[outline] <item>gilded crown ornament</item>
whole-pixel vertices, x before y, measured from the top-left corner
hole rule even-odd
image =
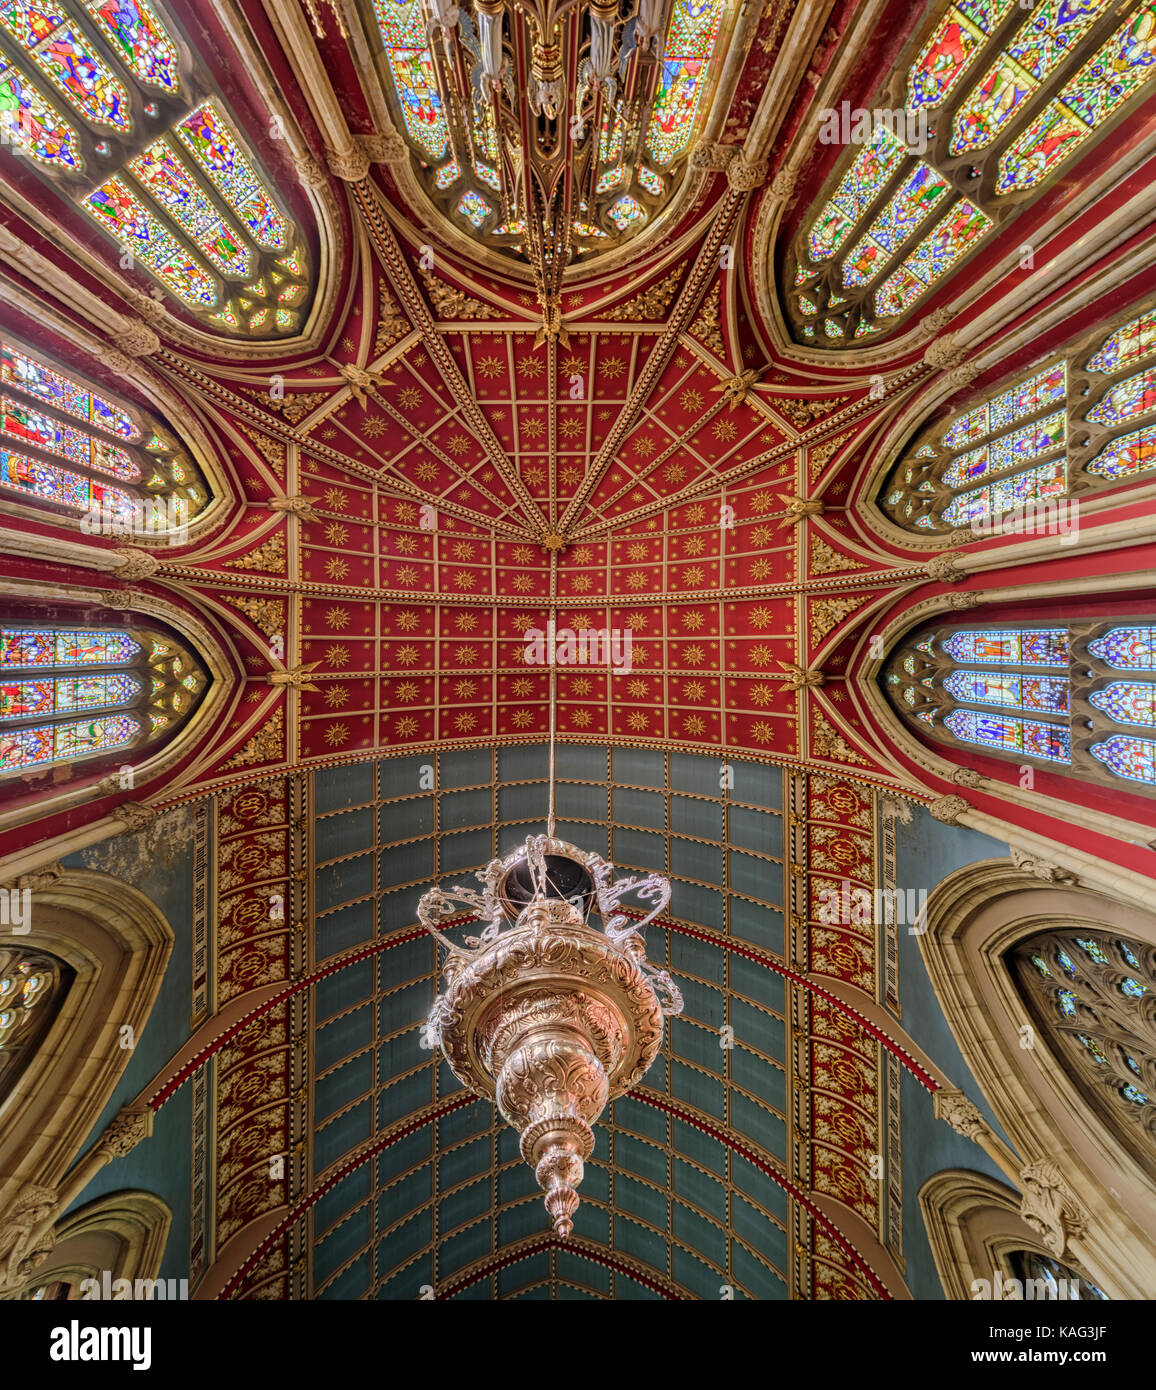
[[[670,882],[659,876],[613,878],[612,864],[551,835],[539,835],[477,874],[483,888],[433,888],[419,901],[418,918],[448,953],[443,968],[444,985],[423,1028],[422,1046],[441,1049],[457,1079],[478,1095],[494,1100],[504,1119],[520,1133],[520,1153],[533,1168],[557,1237],[571,1234],[585,1164],[594,1146],[593,1126],[610,1101],[626,1092],[644,1077],[662,1044],[663,1016],[682,1012],[682,997],[667,972],[648,962],[641,932],[670,902]],[[465,910],[487,926],[457,945],[439,927]],[[618,909],[629,893],[651,909],[638,921]],[[602,918],[600,930],[588,920],[594,911]]]

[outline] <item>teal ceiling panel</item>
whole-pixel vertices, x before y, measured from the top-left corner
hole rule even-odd
[[[370,1137],[372,1124],[372,1103],[367,1099],[337,1117],[316,1131],[314,1141],[314,1170],[321,1173],[337,1160]]]
[[[371,804],[374,799],[374,766],[371,762],[319,770],[314,775],[314,806],[319,815],[352,807]]]
[[[360,1050],[371,1042],[373,1037],[373,1008],[368,1002],[350,1012],[320,1027],[316,1032],[315,1045],[315,1062],[318,1072],[324,1072],[342,1058]]]
[[[314,1277],[317,1284],[321,1284],[360,1250],[371,1239],[371,1224],[369,1208],[362,1208],[321,1240],[315,1247]]]
[[[374,892],[374,860],[372,855],[366,854],[359,857],[320,868],[316,871],[315,890],[316,911],[322,912]]]
[[[375,842],[375,817],[371,807],[317,819],[315,830],[315,853],[319,863],[372,849]]]
[[[323,961],[328,957],[348,950],[372,940],[374,933],[375,909],[371,900],[344,907],[317,918],[315,928],[315,948],[317,961]]]

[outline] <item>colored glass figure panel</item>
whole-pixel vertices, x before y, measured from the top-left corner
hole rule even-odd
[[[1085,471],[1091,474],[1111,479],[1127,477],[1156,468],[1156,426],[1149,426],[1142,430],[1130,433],[1111,441],[1102,448],[1095,458],[1085,465]]]
[[[57,467],[5,449],[0,449],[0,487],[87,512],[95,508],[132,514],[134,500],[121,491]]]
[[[191,174],[167,140],[161,138],[128,165],[144,188],[160,205],[180,228],[225,275],[235,279],[247,279],[254,269],[254,257],[238,230],[230,225]]]
[[[95,675],[58,677],[54,679],[12,682],[0,682],[0,720],[8,721],[35,716],[130,704],[142,691],[141,682],[126,674],[101,674]]]
[[[140,646],[128,633],[113,631],[0,628],[0,668],[7,669],[35,666],[72,666],[107,665],[134,661],[142,651]]]
[[[73,463],[107,473],[127,481],[140,481],[140,471],[131,456],[121,447],[89,435],[81,430],[53,419],[41,412],[4,396],[0,401],[0,429],[6,435],[59,456]]]
[[[1118,722],[1152,727],[1156,725],[1156,684],[1114,682],[1098,691],[1093,692],[1088,696],[1090,703]]]
[[[1069,666],[1069,646],[1067,628],[1014,630],[968,630],[955,632],[941,641],[942,652],[958,661],[1061,668]]]
[[[869,283],[883,268],[889,258],[916,232],[949,189],[947,181],[920,160],[905,181],[874,220],[865,234],[848,253],[842,269],[844,287],[855,287]]]
[[[675,0],[662,52],[663,61],[659,85],[652,105],[646,143],[654,162],[660,166],[668,166],[684,153],[691,140],[724,8],[724,0]]]
[[[1063,446],[1066,441],[1066,415],[1061,411],[1011,434],[1003,436],[954,460],[942,475],[942,481],[950,486],[965,486],[990,473],[1000,472]]]
[[[1067,677],[1038,676],[968,670],[954,672],[943,680],[943,688],[960,701],[1064,715],[1069,712],[1069,683]]]
[[[101,58],[93,52],[83,34],[67,22],[67,16],[51,7],[26,0],[6,0],[0,7],[0,25],[25,48],[34,62],[77,111],[95,125],[126,133],[132,128],[128,94]]]
[[[960,4],[949,8],[909,71],[907,89],[907,108],[911,111],[939,106],[954,89],[994,29],[1014,4],[1014,0],[961,0]]]
[[[387,60],[408,136],[424,157],[433,161],[441,160],[449,143],[445,114],[427,41],[423,14],[418,0],[396,5],[390,0],[374,0],[376,14],[384,41]]]
[[[1114,735],[1105,741],[1091,745],[1089,752],[1112,772],[1123,779],[1140,782],[1146,785],[1156,785],[1156,742],[1128,735]]]
[[[1137,364],[1156,351],[1156,308],[1134,319],[1111,334],[1100,349],[1088,362],[1088,369],[1108,374],[1112,374]]]
[[[608,211],[608,215],[622,233],[645,218],[645,213],[636,200],[629,195],[625,195],[614,203]]]
[[[1049,367],[1011,388],[989,402],[990,429],[998,430],[1036,413],[1051,405],[1064,404],[1066,397],[1066,363],[1062,362]]]
[[[47,101],[16,67],[5,67],[0,56],[0,136],[9,144],[43,164],[61,164],[79,172],[84,166],[76,132],[53,105]]]
[[[1146,371],[1130,377],[1112,387],[1095,407],[1088,412],[1086,417],[1090,422],[1113,425],[1156,410],[1156,366]]]
[[[816,262],[829,259],[850,233],[856,221],[867,211],[899,167],[905,152],[905,145],[885,126],[879,125],[869,144],[862,149],[839,183],[833,195],[812,226],[809,234],[808,249],[811,260]]]
[[[1114,669],[1156,672],[1156,627],[1150,626],[1115,627],[1089,644],[1089,652]]]
[[[874,293],[874,306],[877,316],[887,318],[904,312],[963,256],[975,247],[990,231],[993,225],[990,219],[967,199],[960,199],[904,260],[902,264]]]
[[[178,56],[175,46],[155,13],[145,0],[85,0],[86,9],[112,41],[125,64],[144,82],[172,93],[178,90]]]
[[[1077,1014],[1075,996],[1072,991],[1066,989],[1062,989],[1057,992],[1057,996],[1062,1013],[1069,1018],[1075,1018]]]
[[[145,208],[122,179],[114,177],[91,193],[83,205],[98,222],[155,274],[183,301],[195,307],[213,308],[218,300],[218,283],[191,254],[186,251],[157,216]]]
[[[950,450],[958,450],[983,438],[989,433],[988,408],[986,404],[970,412],[953,423],[943,437],[943,445]],[[934,456],[934,450],[927,450],[929,455]],[[916,457],[923,453],[921,449]]]
[[[1065,460],[1061,457],[1031,469],[994,481],[982,488],[959,494],[942,512],[942,520],[950,525],[963,526],[975,519],[1015,511],[1026,504],[1058,498],[1066,492]]]
[[[288,226],[242,152],[227,122],[211,100],[204,103],[177,126],[177,134],[205,171],[227,203],[242,221],[258,246],[280,251],[288,246]]]
[[[999,162],[995,188],[997,195],[1031,188],[1057,169],[1107,119],[1156,75],[1156,4],[1149,3],[1124,22],[1110,38],[1005,151]]]
[[[140,730],[139,722],[126,715],[13,730],[0,734],[0,772],[8,772],[47,762],[70,760],[127,746],[135,740]]]
[[[653,196],[660,197],[665,189],[661,178],[653,171],[643,164],[638,169],[638,178],[643,187]]]
[[[125,440],[137,440],[141,432],[137,424],[127,413],[103,398],[93,395],[76,382],[8,345],[0,347],[0,380],[38,398],[56,410],[92,424]]]
[[[1067,727],[1009,716],[993,716],[966,709],[956,709],[944,718],[943,723],[958,740],[999,751],[1013,753],[1055,762],[1070,763],[1070,735]]]
[[[435,186],[440,190],[445,190],[458,180],[460,176],[460,169],[456,161],[452,160],[440,168],[435,175],[434,180]]]
[[[457,212],[466,218],[476,229],[480,229],[486,220],[492,214],[492,209],[485,199],[472,190],[468,190],[462,196],[457,206]]]
[[[950,151],[954,155],[986,148],[1002,133],[1019,110],[1066,57],[1108,5],[1107,0],[1042,0],[1020,27],[1007,46],[961,104],[955,116]]]

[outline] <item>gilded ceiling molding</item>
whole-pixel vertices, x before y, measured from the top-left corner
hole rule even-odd
[[[905,634],[932,618],[959,610],[958,600],[974,596],[979,606],[1011,604],[1038,598],[1057,600],[1086,596],[1089,581],[1082,577],[1060,582],[1040,582],[950,594],[941,594],[918,602],[889,617],[880,631],[863,635],[847,663],[848,678],[891,747],[882,746],[874,739],[875,755],[901,782],[927,796],[927,789],[900,762],[894,750],[900,751],[932,779],[972,787],[972,781],[956,781],[959,764],[920,742],[893,709],[877,683],[885,658],[870,655],[868,637],[878,637],[881,650],[889,654]],[[1107,834],[1126,842],[1146,844],[1152,839],[1152,826],[1088,808],[1075,798],[1069,800],[1050,797],[1039,791],[1021,788],[1016,780],[1002,781],[983,777],[983,795],[1014,807],[1071,823],[1092,834]],[[972,808],[963,823],[1030,852],[1042,842],[1038,835]],[[1122,605],[1127,606],[1129,594],[1149,592],[1136,572],[1095,577],[1099,592],[1120,594]],[[1092,880],[1080,873],[1085,882],[1110,883],[1098,873]],[[968,601],[966,608],[978,606]]]
[[[1114,1298],[1146,1298],[1156,1276],[1156,1181],[1092,1110],[1043,1034],[1036,1033],[1031,1047],[1022,1046],[1024,1003],[1006,958],[1016,944],[1063,919],[1156,945],[1156,919],[1151,912],[1150,879],[1103,866],[1095,892],[1030,879],[1007,860],[986,860],[953,872],[930,892],[927,908],[928,931],[916,938],[936,996],[965,1061],[1022,1164],[1014,1177],[1023,1194],[1019,1210],[1052,1256],[1074,1257],[1101,1277],[1095,1281]],[[1062,858],[1091,859],[1078,850],[1067,850]]]
[[[211,680],[203,699],[172,740],[133,766],[137,795],[151,783],[164,777],[199,747],[202,751],[176,779],[166,782],[166,789],[194,781],[203,764],[204,750],[214,731],[234,710],[242,692],[233,675],[237,654],[219,629],[211,629],[201,618],[163,596],[135,590],[103,590],[71,585],[47,586],[38,580],[0,578],[0,595],[31,601],[49,598],[110,608],[115,612],[132,612],[158,619],[174,629],[198,656]],[[0,812],[0,831],[9,830],[101,798],[109,792],[98,782],[84,782],[84,764],[77,768],[82,785],[72,786],[67,782],[42,789],[33,803]],[[28,846],[13,855],[6,867],[11,872],[23,872],[125,830],[114,808],[104,818],[77,831],[67,832]],[[180,594],[195,603],[195,595]]]

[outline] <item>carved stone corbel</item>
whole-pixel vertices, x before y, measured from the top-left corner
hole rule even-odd
[[[785,168],[776,172],[771,183],[771,192],[773,196],[785,201],[793,196],[797,182],[798,175],[796,170]]]
[[[38,1267],[46,1261],[54,1247],[53,1223],[57,1213],[58,1193],[54,1190],[32,1184],[27,1184],[19,1190],[8,1211],[0,1220],[0,1290],[18,1291]]]
[[[974,769],[963,767],[956,767],[953,772],[951,780],[955,785],[972,788],[982,786],[986,780],[983,775]]]
[[[691,155],[690,166],[692,170],[700,172],[720,172],[726,170],[738,153],[738,148],[733,145],[704,142],[697,145]]]
[[[124,327],[111,333],[110,337],[117,348],[131,358],[152,355],[160,349],[160,339],[154,331],[144,323],[126,319]]]
[[[327,151],[327,164],[330,171],[337,178],[347,182],[361,182],[368,175],[370,160],[364,149],[356,145],[351,145],[339,151]]]
[[[759,187],[765,182],[767,174],[767,159],[753,164],[747,162],[745,158],[740,157],[731,161],[727,167],[727,177],[729,186],[736,191],[747,191]]]
[[[124,590],[102,590],[99,594],[99,600],[102,606],[118,611],[125,611],[132,610],[141,598],[140,592],[132,589]]]
[[[116,578],[128,582],[150,578],[161,568],[158,560],[149,552],[133,548],[117,548],[116,553],[122,562],[115,571]]]
[[[1068,885],[1078,884],[1078,876],[1072,871],[1015,846],[1010,846],[1010,857],[1016,868],[1044,882]]]
[[[1028,1164],[1019,1175],[1023,1191],[1020,1212],[1023,1219],[1040,1237],[1047,1248],[1058,1259],[1065,1255],[1069,1238],[1081,1237],[1086,1229],[1087,1213],[1063,1178],[1057,1164],[1049,1159]]]
[[[106,1163],[129,1153],[145,1138],[151,1137],[153,1131],[154,1111],[146,1106],[138,1109],[126,1107],[117,1113],[109,1123],[95,1147],[94,1156]]]
[[[354,142],[364,153],[371,163],[383,163],[391,166],[408,160],[408,148],[405,141],[395,129],[368,135],[359,135],[354,137]]]
[[[963,582],[969,577],[965,570],[960,569],[956,561],[951,555],[941,554],[932,557],[925,562],[924,568],[928,578],[939,582],[955,584]]]
[[[960,796],[956,795],[944,795],[933,801],[927,808],[931,816],[939,822],[950,825],[956,825],[960,823],[960,817],[971,809],[970,803]]]
[[[943,1120],[958,1134],[977,1143],[993,1137],[990,1127],[974,1103],[958,1088],[942,1087],[933,1094],[933,1112],[935,1118]]]
[[[923,360],[928,366],[939,370],[950,371],[960,366],[967,356],[967,349],[960,343],[955,335],[948,333],[934,338],[924,351]]]
[[[981,600],[981,595],[975,591],[955,592],[948,596],[948,605],[952,610],[962,611],[971,609],[977,606]]]
[[[63,864],[58,860],[12,879],[3,881],[0,886],[8,890],[28,890],[36,892],[49,888],[64,874]]]
[[[121,821],[129,832],[135,832],[146,828],[154,822],[158,814],[156,809],[137,802],[126,801],[115,808],[109,813],[111,817]]]

